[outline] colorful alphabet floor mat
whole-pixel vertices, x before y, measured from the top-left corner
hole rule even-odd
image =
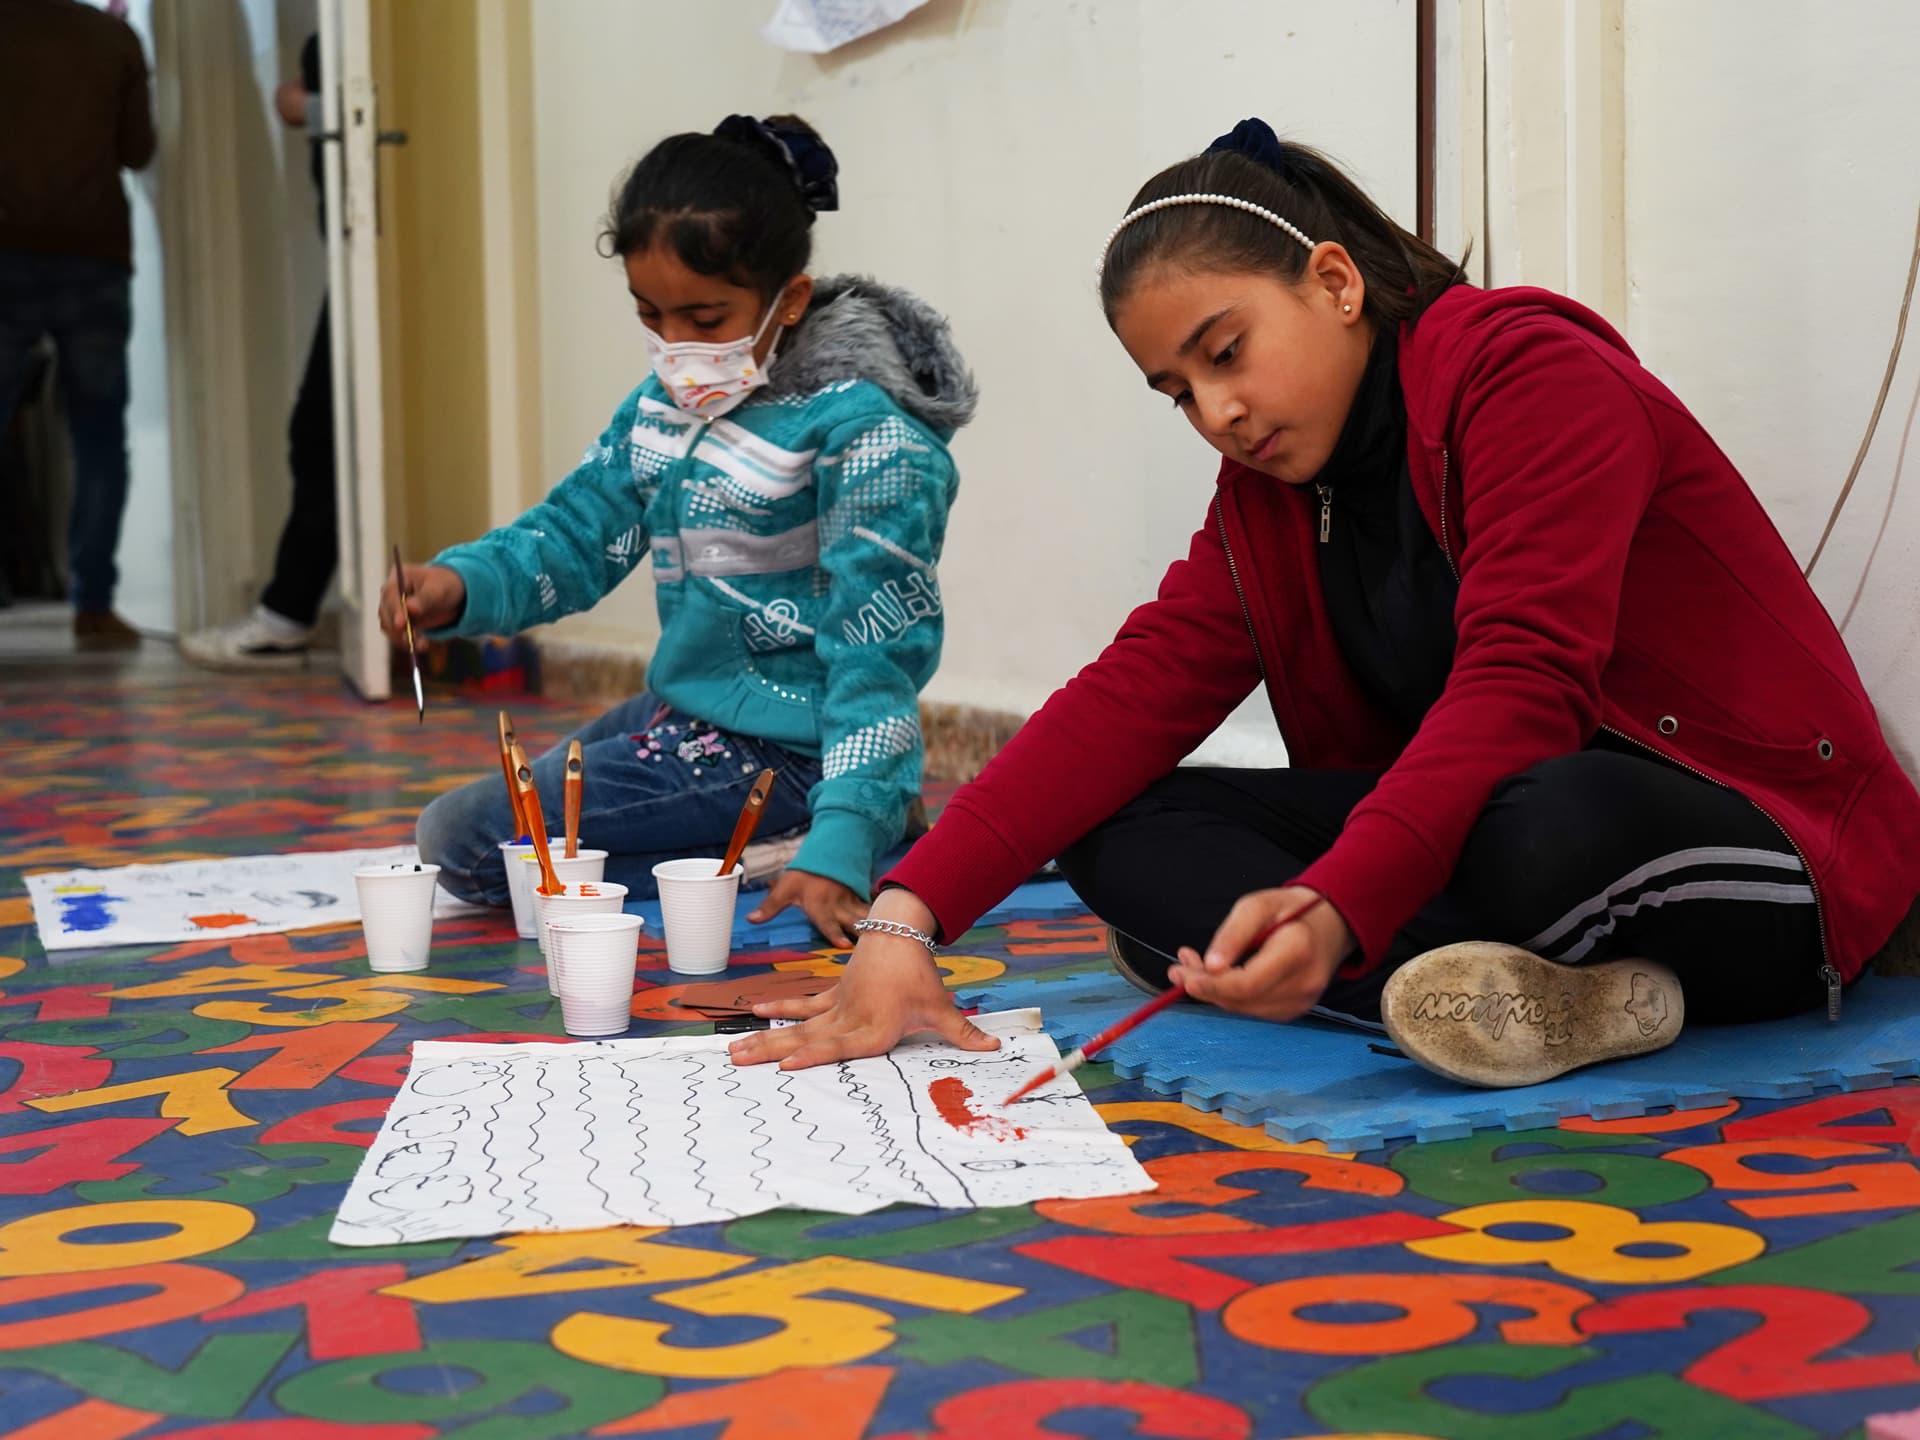
[[[428,972],[370,975],[356,928],[46,955],[34,937],[21,874],[157,860],[403,844],[420,805],[451,782],[494,770],[492,707],[435,696],[423,728],[408,710],[364,707],[322,677],[252,685],[146,674],[138,688],[103,675],[47,686],[0,682],[10,760],[0,782],[0,1429],[9,1440],[522,1440],[612,1434],[703,1440],[993,1440],[1141,1436],[1204,1440],[1333,1435],[1532,1440],[1858,1436],[1865,1416],[1920,1406],[1920,1178],[1911,1149],[1920,1089],[1904,1084],[1345,1152],[1283,1141],[1089,1067],[1080,1074],[1098,1109],[1160,1185],[1153,1193],[958,1212],[900,1207],[857,1218],[781,1210],[717,1226],[614,1229],[343,1249],[327,1230],[419,1039],[516,1043],[560,1034],[536,949],[495,914],[441,919]],[[1037,915],[1002,910],[941,959],[954,988],[1099,970],[1102,930],[1054,902]],[[634,1035],[694,1034],[657,948],[648,948]],[[843,953],[797,946],[742,952],[736,972],[833,973]],[[544,746],[587,717],[577,709],[514,701],[520,735]]]

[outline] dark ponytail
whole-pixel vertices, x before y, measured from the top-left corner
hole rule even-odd
[[[695,273],[721,277],[769,297],[806,268],[811,252],[811,229],[817,212],[837,209],[837,161],[823,140],[805,121],[793,116],[756,117],[729,116],[712,134],[684,133],[659,141],[632,169],[617,187],[601,237],[602,252],[623,257],[665,243]]]
[[[1366,282],[1365,312],[1377,325],[1394,326],[1416,319],[1445,289],[1466,279],[1461,266],[1397,224],[1329,159],[1309,147],[1279,140],[1263,121],[1247,119],[1203,153],[1165,169],[1141,187],[1128,207],[1128,213],[1154,200],[1182,194],[1222,194],[1251,202],[1282,216],[1316,243],[1335,240],[1349,252]],[[1301,274],[1310,251],[1295,238],[1265,219],[1228,206],[1198,203],[1168,207],[1137,219],[1120,231],[1107,252],[1100,276],[1101,301],[1110,321],[1118,304],[1147,271],[1161,264],[1185,269],[1268,272],[1290,282]]]

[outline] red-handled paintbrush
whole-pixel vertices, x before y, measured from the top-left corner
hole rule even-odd
[[[1186,993],[1182,984],[1176,978],[1170,988],[1093,1038],[1084,1045],[1071,1051],[1056,1064],[1022,1085],[1002,1103],[1009,1106],[1052,1080],[1071,1074],[1106,1047],[1182,998]],[[1300,919],[1324,901],[1324,896],[1316,895],[1264,928],[1248,946],[1247,953],[1253,954],[1276,932],[1285,925]]]

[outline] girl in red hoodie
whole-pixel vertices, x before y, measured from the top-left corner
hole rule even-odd
[[[1250,121],[1143,186],[1107,240],[1099,280],[1109,324],[1144,376],[1224,458],[1215,496],[1189,550],[1101,656],[1053,696],[887,879],[840,985],[826,996],[767,1009],[807,1023],[741,1038],[734,1058],[796,1067],[880,1052],[917,1029],[977,1050],[996,1045],[954,1010],[929,956],[1051,857],[1109,928],[1116,965],[1143,988],[1179,980],[1194,999],[1271,1021],[1324,1012],[1384,1026],[1412,1059],[1470,1084],[1516,1085],[1671,1043],[1683,1021],[1753,1021],[1825,1007],[1829,1016],[1920,891],[1920,796],[1895,761],[1840,636],[1746,484],[1694,418],[1599,317],[1557,294],[1469,287],[1454,263],[1398,226],[1327,160]],[[1292,763],[1277,771],[1176,767],[1257,686],[1264,687]]]

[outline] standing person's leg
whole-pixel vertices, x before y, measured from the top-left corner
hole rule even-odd
[[[264,608],[306,630],[313,626],[337,562],[335,450],[329,307],[323,299],[309,351],[305,371],[289,421],[289,468],[292,478],[292,505],[277,548],[274,573],[260,600]]]
[[[187,659],[212,668],[238,670],[292,668],[304,663],[313,628],[337,562],[336,476],[329,309],[323,300],[288,428],[288,461],[292,482],[291,506],[278,543],[273,573],[253,611],[240,619],[182,638],[179,649]]]
[[[645,691],[575,732],[582,743],[586,777],[580,828],[582,842],[609,852],[605,878],[627,886],[633,898],[650,898],[657,892],[650,868],[661,859],[722,854],[747,793],[761,769],[772,766],[778,777],[763,814],[763,827],[776,832],[806,824],[808,793],[819,777],[819,762],[767,742],[731,735],[666,708]],[[508,903],[507,883],[498,845],[510,837],[511,812],[503,780],[496,773],[433,800],[419,819],[417,836],[423,858],[442,865],[441,885],[463,899],[494,905]],[[530,762],[550,834],[558,830],[563,815],[565,740]]]
[[[127,347],[131,329],[130,274],[109,262],[67,260],[54,271],[62,283],[52,302],[52,325],[74,454],[75,490],[69,528],[69,552],[77,635],[86,643],[113,646],[138,643],[138,635],[110,613],[118,576],[115,561],[128,490],[126,411],[129,396]]]
[[[39,286],[26,258],[0,253],[0,431],[10,424],[25,392],[33,367],[33,352],[45,331]]]
[[[45,288],[40,271],[41,257],[0,253],[0,436],[11,426],[37,368],[35,351],[46,331]],[[31,556],[36,577],[46,558],[38,549],[39,534],[23,536],[26,556]],[[0,600],[10,596],[6,576],[0,572]],[[34,513],[21,513],[18,520],[31,522],[39,517]]]

